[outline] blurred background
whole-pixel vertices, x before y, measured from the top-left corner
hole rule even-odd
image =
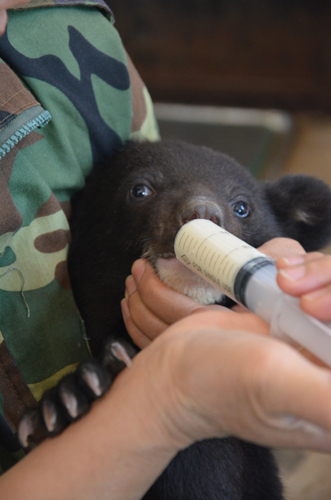
[[[128,51],[156,101],[260,107],[274,107],[294,110],[309,109],[331,110],[330,84],[331,80],[331,6],[329,0],[110,0],[118,28]]]
[[[117,28],[128,52],[145,83],[153,99],[162,137],[182,138],[189,141],[208,145],[234,156],[260,178],[276,178],[286,173],[300,173],[311,174],[321,178],[331,185],[331,1],[324,0],[107,0],[114,14]],[[287,488],[287,500],[331,500],[330,456],[310,453],[283,451],[278,454]]]
[[[252,154],[252,142],[257,144],[257,162],[264,162],[262,171],[268,167],[268,161],[276,152],[276,168],[319,175],[331,182],[330,162],[331,108],[331,2],[326,0],[108,0],[116,18],[116,26],[122,37],[125,46],[148,88],[154,102],[266,110],[276,110],[275,120],[282,120],[279,113],[284,113],[284,129],[278,128],[278,135],[282,133],[278,151],[269,134],[275,132],[274,127],[265,127],[265,117],[260,124],[264,130],[248,132],[247,115],[243,119],[243,133],[238,128],[240,121],[237,116],[235,124],[230,119],[229,127],[235,125],[232,135],[226,127],[222,134],[218,132],[223,150],[223,133],[227,142],[238,142],[238,148],[243,149],[243,159]],[[165,126],[166,135],[171,135],[171,129],[161,121],[161,134]],[[219,123],[227,123],[223,115]],[[252,124],[253,128],[258,126],[256,119]],[[247,162],[254,163],[255,159],[250,157]],[[232,145],[228,153],[233,154]],[[238,139],[232,139],[237,132]],[[261,164],[256,171],[261,172]],[[275,141],[279,139],[276,132]]]

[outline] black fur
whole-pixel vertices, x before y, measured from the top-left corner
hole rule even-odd
[[[142,256],[148,257],[160,274],[160,258],[173,259],[173,244],[175,235],[183,223],[197,217],[209,218],[255,247],[276,236],[286,236],[298,239],[307,250],[318,249],[331,239],[331,191],[323,182],[309,176],[288,176],[275,183],[255,181],[247,170],[228,157],[212,150],[179,142],[163,142],[153,144],[129,145],[110,160],[108,164],[97,167],[90,177],[84,190],[73,199],[71,224],[72,238],[69,255],[69,272],[76,300],[84,320],[94,356],[103,358],[102,365],[115,376],[119,369],[111,354],[114,340],[130,342],[121,318],[120,301],[124,294],[124,279],[129,275],[133,261]],[[179,454],[145,496],[145,500],[281,500],[282,490],[273,456],[269,450],[234,438],[201,441]],[[54,403],[62,405],[61,397],[51,395],[52,404],[46,394],[39,410],[34,410],[33,419],[40,423],[40,412],[44,415]],[[42,436],[58,432],[57,428],[51,432],[31,424],[30,442],[38,431]],[[90,402],[98,395],[88,393],[83,402]],[[76,391],[79,384],[74,378],[71,393]],[[72,420],[68,414],[66,423],[59,422],[62,427]],[[61,394],[61,384],[54,390]],[[59,415],[69,413],[61,408]],[[102,392],[110,385],[111,379],[104,387]]]
[[[146,254],[154,264],[158,256],[173,255],[173,243],[175,235],[185,219],[191,215],[187,208],[192,200],[203,196],[223,211],[221,226],[256,247],[275,236],[288,236],[298,240],[309,250],[320,248],[331,239],[331,208],[330,189],[320,180],[307,176],[286,176],[276,183],[262,183],[255,180],[248,171],[227,156],[206,148],[189,145],[179,142],[164,142],[152,144],[131,145],[112,159],[108,166],[103,165],[92,174],[86,187],[73,201],[73,217],[71,223],[73,241],[70,248],[69,261],[69,271],[76,299],[91,337],[91,348],[97,356],[104,340],[120,318],[119,304],[124,292],[124,278],[129,275],[133,261]],[[231,206],[238,200],[247,201],[251,212],[247,218],[237,218]],[[134,199],[130,194],[133,187],[143,183],[150,187],[152,194],[143,199]],[[307,223],[297,218],[306,213]]]

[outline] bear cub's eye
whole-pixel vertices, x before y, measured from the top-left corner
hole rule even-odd
[[[153,193],[152,192],[146,185],[142,184],[136,184],[131,190],[131,194],[134,198],[138,199],[142,199],[147,197],[151,195]]]
[[[235,213],[238,217],[244,218],[248,216],[250,212],[248,204],[244,201],[237,201],[237,202],[233,204],[233,209]]]

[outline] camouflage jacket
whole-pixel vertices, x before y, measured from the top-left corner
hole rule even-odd
[[[19,419],[25,409],[34,405],[44,391],[90,354],[82,322],[74,302],[66,269],[66,259],[69,237],[68,219],[71,196],[84,185],[84,180],[94,164],[110,154],[129,138],[157,140],[158,136],[151,103],[148,93],[126,53],[113,23],[112,13],[102,0],[31,0],[26,6],[10,11],[7,31],[0,39],[0,230],[0,466],[3,471],[23,455],[14,435]]]

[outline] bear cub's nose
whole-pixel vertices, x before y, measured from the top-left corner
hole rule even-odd
[[[183,211],[182,216],[182,223],[184,224],[192,220],[197,219],[205,219],[210,220],[216,224],[220,226],[221,224],[221,211],[219,206],[212,202],[204,202],[196,200],[187,204]]]

